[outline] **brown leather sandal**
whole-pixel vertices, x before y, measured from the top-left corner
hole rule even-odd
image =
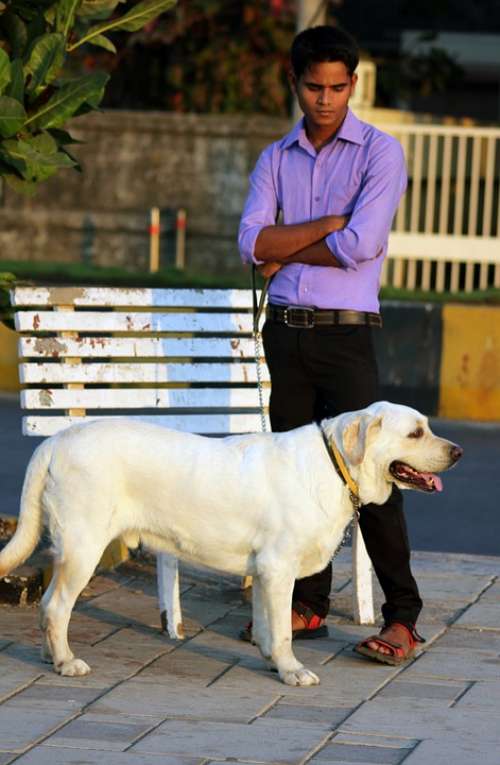
[[[292,640],[301,639],[313,639],[328,636],[328,629],[325,623],[325,618],[321,617],[316,614],[309,608],[303,604],[296,602],[292,610],[292,622],[299,620],[305,625],[300,628],[292,629]],[[240,631],[239,635],[240,639],[248,642],[252,642],[252,622],[249,622],[244,629]]]
[[[382,663],[397,666],[412,658],[415,654],[417,644],[426,642],[416,631],[415,627],[411,628],[399,622],[394,622],[383,628],[379,634],[368,637],[355,646],[354,651],[362,655]],[[369,642],[375,642],[378,646],[382,646],[390,651],[390,653],[381,653],[379,650],[369,647]]]

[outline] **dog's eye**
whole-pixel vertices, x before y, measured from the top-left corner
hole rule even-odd
[[[409,438],[418,438],[416,439],[423,437],[424,433],[423,427],[419,427],[408,435]]]

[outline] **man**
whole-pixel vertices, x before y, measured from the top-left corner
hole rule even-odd
[[[263,276],[273,277],[269,290],[269,303],[263,333],[264,349],[271,376],[270,418],[273,431],[284,431],[343,412],[363,408],[378,399],[377,367],[372,342],[372,327],[381,326],[378,297],[380,274],[392,221],[407,181],[403,152],[397,140],[356,118],[347,105],[358,80],[355,71],[359,58],[357,45],[347,33],[327,25],[301,31],[292,44],[289,80],[305,117],[283,139],[268,146],[262,153],[250,178],[250,189],[240,224],[239,245],[243,261],[256,264]],[[360,529],[387,601],[383,606],[384,628],[355,647],[358,652],[384,663],[399,664],[410,657],[420,639],[414,627],[422,605],[410,567],[410,552],[400,492],[396,488],[385,507],[364,506],[360,514]],[[295,583],[292,607],[293,638],[319,637],[327,633],[325,620],[329,607],[331,568]],[[241,637],[250,638],[249,628]]]

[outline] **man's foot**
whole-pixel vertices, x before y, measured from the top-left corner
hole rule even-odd
[[[416,632],[415,628],[411,629],[399,622],[394,622],[389,625],[384,627],[378,635],[373,635],[357,644],[354,649],[357,653],[383,663],[396,666],[403,663],[414,656],[417,643],[426,642]]]
[[[301,603],[296,603],[291,613],[292,619],[292,640],[301,639],[313,639],[328,636],[328,629],[325,623],[325,618],[321,617],[314,613],[306,606]],[[247,642],[252,642],[252,621],[238,634],[241,639]]]

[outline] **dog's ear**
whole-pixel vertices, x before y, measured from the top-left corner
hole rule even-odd
[[[362,462],[368,445],[376,436],[380,430],[382,422],[382,416],[375,417],[368,415],[361,415],[347,424],[342,433],[343,449],[345,455],[351,464],[358,465]]]

